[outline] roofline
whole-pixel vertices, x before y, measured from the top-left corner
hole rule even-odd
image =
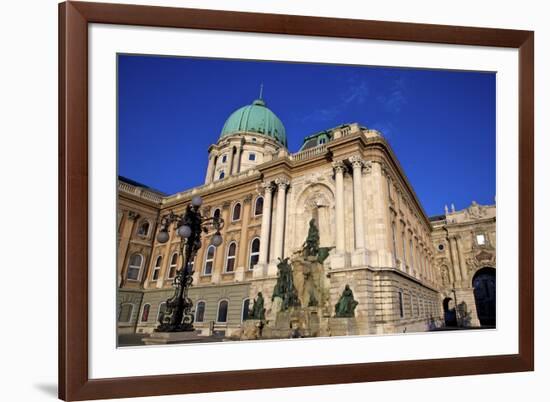
[[[134,186],[143,188],[155,193],[164,197],[168,196],[168,194],[139,182],[132,179],[130,179],[121,175],[118,175],[118,180]]]

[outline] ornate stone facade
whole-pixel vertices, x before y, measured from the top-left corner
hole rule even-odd
[[[450,212],[447,207],[445,215],[432,218],[433,231],[432,238],[436,257],[435,264],[440,276],[442,298],[457,306],[462,306],[462,319],[459,314],[458,320],[466,319],[465,325],[494,325],[496,296],[494,286],[496,275],[496,206],[482,206],[473,201],[469,207],[463,210],[455,211],[453,206]]]
[[[332,328],[345,327],[348,333],[368,334],[425,331],[445,321],[445,302],[451,296],[457,305],[464,301],[471,316],[470,325],[478,325],[472,283],[477,272],[484,267],[495,267],[495,207],[473,204],[467,209],[429,220],[389,145],[380,133],[352,123],[325,131],[322,143],[291,154],[282,143],[271,137],[257,132],[238,132],[225,135],[209,149],[209,161],[204,185],[171,195],[165,195],[123,178],[119,179],[118,214],[118,240],[119,332],[144,333],[154,331],[162,304],[172,293],[172,278],[182,259],[177,252],[179,239],[171,229],[169,242],[162,244],[155,240],[159,218],[170,211],[182,213],[193,195],[200,195],[203,199],[202,213],[211,216],[218,213],[226,222],[222,230],[223,242],[218,248],[210,245],[210,234],[206,235],[194,263],[194,284],[189,293],[195,305],[195,326],[206,335],[215,333],[238,339],[246,326],[243,321],[260,291],[263,296],[266,321],[273,318],[277,308],[271,301],[277,278],[277,265],[280,258],[293,256],[301,249],[308,232],[308,222],[313,218],[319,230],[319,246],[328,249],[328,257],[321,264],[323,275],[316,279],[324,287],[323,304],[327,305],[315,322]],[[343,323],[334,318],[334,309],[347,286],[354,296],[353,321]],[[338,335],[334,333],[320,331],[319,335]]]

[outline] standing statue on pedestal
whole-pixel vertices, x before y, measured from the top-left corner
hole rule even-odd
[[[319,231],[315,224],[315,219],[310,219],[309,226],[308,235],[303,245],[302,249],[304,257],[308,257],[310,256],[317,257],[319,252],[319,244],[320,238]]]
[[[312,218],[309,223],[308,235],[302,247],[301,252],[304,257],[316,257],[318,262],[322,264],[329,255],[329,250],[334,247],[320,247],[320,234],[319,230],[316,225],[315,221],[316,220]]]
[[[278,270],[278,278],[273,292],[272,301],[276,296],[282,299],[281,307],[281,311],[285,311],[290,307],[299,307],[301,304],[298,298],[298,293],[293,281],[292,266],[288,263],[289,257],[282,259],[279,258],[280,262],[277,266]]]
[[[251,311],[250,311],[247,319],[261,320],[265,320],[265,315],[264,300],[262,292],[259,292],[255,300]]]
[[[346,285],[344,290],[340,298],[335,307],[335,317],[354,317],[354,311],[358,303],[354,298],[353,293],[349,286],[350,285]]]

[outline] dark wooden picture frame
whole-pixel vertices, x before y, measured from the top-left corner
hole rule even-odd
[[[526,371],[534,371],[534,92],[534,32],[527,31],[325,18],[144,6],[72,2],[59,4],[59,398],[66,400],[75,400],[129,397],[329,384]],[[97,23],[314,36],[501,47],[519,49],[519,262],[519,354],[507,355],[285,368],[205,373],[98,379],[89,379],[88,370],[88,102],[88,27],[89,23]]]

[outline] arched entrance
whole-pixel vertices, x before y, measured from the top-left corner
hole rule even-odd
[[[496,322],[496,269],[489,267],[485,267],[478,270],[474,276],[472,281],[472,285],[474,289],[475,302],[479,320],[481,325],[488,326],[495,326]]]
[[[445,325],[447,327],[456,327],[457,325],[456,312],[453,299],[452,300],[449,296],[443,300],[443,305]]]

